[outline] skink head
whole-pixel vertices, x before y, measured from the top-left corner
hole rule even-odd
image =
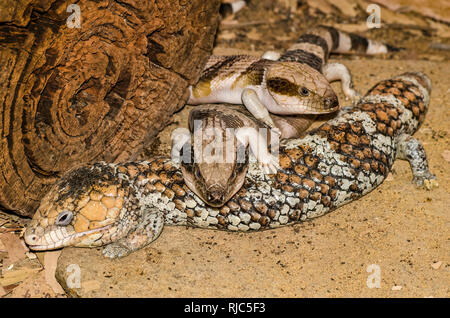
[[[186,165],[182,165],[182,170],[185,181],[189,188],[201,198],[207,204],[214,207],[221,207],[241,188],[244,182],[248,166],[247,164],[208,163],[199,163],[191,166]]]
[[[67,246],[99,246],[105,243],[117,220],[124,201],[124,190],[121,190],[119,183],[111,173],[111,168],[106,165],[100,167],[95,165],[91,168],[80,168],[69,173],[56,184],[52,188],[42,200],[40,206],[33,217],[24,234],[25,241],[32,250],[49,250]]]
[[[243,185],[248,167],[248,155],[247,148],[237,142],[234,133],[224,137],[219,129],[219,135],[211,136],[207,129],[197,134],[182,147],[180,155],[181,159],[181,168],[186,185],[207,204],[211,206],[218,207],[223,206]]]
[[[336,111],[339,107],[338,99],[326,78],[318,71],[307,65],[294,62],[278,62],[273,64],[267,69],[266,80],[267,90],[276,102],[276,106],[270,108],[269,111],[276,114],[286,115],[293,114],[315,114],[330,113]]]

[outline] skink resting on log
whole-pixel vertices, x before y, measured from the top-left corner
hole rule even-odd
[[[377,83],[355,107],[320,126],[301,139],[284,140],[280,142],[279,155],[280,168],[275,175],[264,174],[256,164],[250,164],[243,187],[221,208],[209,207],[185,185],[179,166],[167,157],[154,158],[147,161],[117,164],[98,163],[69,172],[56,183],[44,198],[24,234],[25,241],[32,250],[47,250],[70,246],[90,247],[104,246],[103,255],[112,258],[122,257],[145,246],[157,238],[165,225],[185,225],[203,228],[236,231],[248,231],[268,229],[297,223],[323,215],[365,195],[381,184],[390,170],[396,158],[409,160],[415,183],[433,182],[435,176],[429,171],[424,148],[412,135],[423,122],[429,105],[431,85],[429,78],[423,73],[406,73]]]
[[[338,99],[329,82],[337,80],[341,81],[344,94],[353,100],[357,100],[360,96],[354,89],[350,72],[345,65],[338,63],[328,63],[328,59],[331,52],[342,53],[350,53],[379,54],[397,50],[392,46],[364,38],[355,34],[346,33],[327,26],[318,26],[305,33],[283,54],[264,54],[262,58],[255,56],[244,55],[222,56],[211,56],[204,69],[200,79],[195,85],[190,87],[190,97],[187,103],[192,105],[212,103],[244,104],[253,116],[274,129],[279,129],[269,114],[288,115],[319,114],[335,112],[339,107]],[[294,134],[295,130],[282,127],[281,132],[282,138],[299,137]],[[313,122],[305,119],[309,123]]]

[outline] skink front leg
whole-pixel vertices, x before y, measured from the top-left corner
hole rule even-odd
[[[268,152],[267,138],[263,137],[257,130],[251,127],[242,127],[237,129],[236,130],[236,137],[240,143],[241,143],[245,146],[249,145],[252,152],[256,158],[262,170],[267,174],[272,174],[276,173],[279,167],[278,158],[270,153]]]
[[[328,63],[324,65],[322,70],[324,75],[329,82],[340,80],[342,89],[346,99],[350,99],[355,104],[361,99],[361,95],[354,89],[353,85],[352,76],[349,70],[345,65],[338,63]]]
[[[104,247],[102,252],[104,256],[112,259],[126,256],[132,252],[141,249],[156,239],[160,234],[164,226],[164,216],[162,212],[155,208],[142,212],[142,215],[138,217],[138,222],[132,230],[123,238]],[[146,209],[145,207],[141,209]]]
[[[413,175],[413,182],[418,186],[423,186],[428,189],[438,186],[435,175],[430,172],[425,151],[423,147],[419,141],[411,136],[406,134],[400,135],[397,140],[397,151],[396,158],[406,160],[410,163]]]
[[[260,57],[267,60],[276,61],[281,57],[281,53],[274,51],[267,51]]]
[[[267,109],[264,105],[259,99],[258,95],[253,89],[245,88],[242,93],[242,100],[243,104],[252,115],[257,119],[261,121],[267,125],[272,129],[275,134],[281,135],[281,131],[277,128],[274,122]]]

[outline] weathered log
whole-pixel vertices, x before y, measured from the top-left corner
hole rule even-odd
[[[218,22],[219,0],[94,0],[67,1],[63,0],[6,0],[0,3],[0,207],[27,216],[32,215],[41,198],[62,173],[76,166],[95,161],[115,162],[133,159],[139,152],[169,121],[172,114],[183,106],[188,96],[187,87],[196,81],[211,51]],[[74,2],[79,6],[80,16],[76,6],[68,6]]]

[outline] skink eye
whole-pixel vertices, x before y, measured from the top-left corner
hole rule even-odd
[[[59,226],[65,226],[69,224],[72,221],[73,217],[73,213],[70,211],[63,211],[58,215],[56,219],[55,224]]]
[[[299,90],[300,95],[305,96],[309,96],[309,92],[310,93],[308,89],[304,87],[301,87]]]
[[[196,169],[195,171],[195,175],[197,179],[200,179],[202,177],[201,173],[199,169]]]

